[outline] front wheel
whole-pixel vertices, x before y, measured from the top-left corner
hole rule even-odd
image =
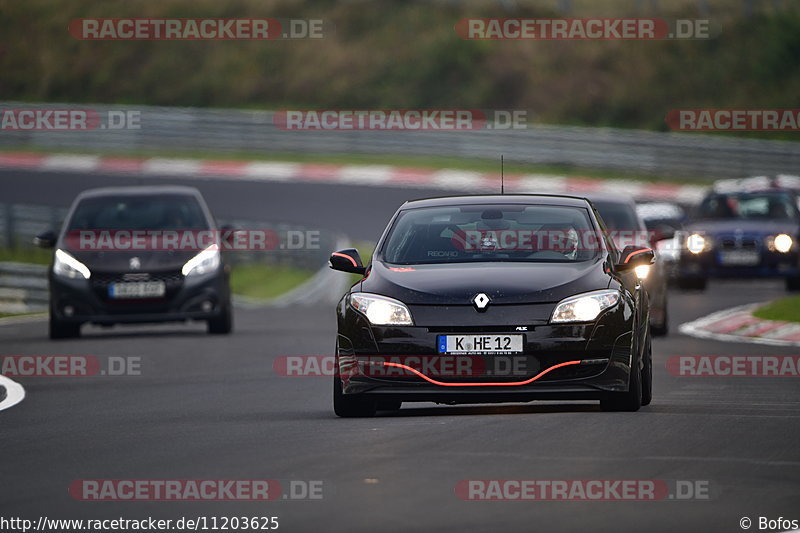
[[[786,279],[786,290],[792,292],[800,291],[800,277],[790,277]]]
[[[668,310],[665,304],[662,315],[662,319],[660,324],[651,324],[650,329],[652,336],[663,336],[667,335],[669,330],[668,315]]]
[[[51,311],[49,322],[49,339],[57,339],[76,338],[80,336],[80,331],[81,325],[78,323],[70,323],[61,321],[54,317],[53,313]]]
[[[341,380],[338,376],[334,376],[333,391],[333,399],[334,411],[337,416],[346,418],[361,417],[373,417],[376,411],[376,406],[375,402],[358,398],[354,398],[343,394]]]
[[[233,315],[231,303],[229,303],[223,307],[219,316],[208,320],[207,325],[207,331],[211,334],[231,334],[233,327]]]
[[[650,404],[652,399],[652,384],[653,380],[652,365],[652,349],[650,340],[648,337],[647,348],[643,364],[641,381],[642,385],[642,396],[641,405],[645,406]]]
[[[631,370],[630,382],[628,391],[622,392],[607,392],[601,399],[600,404],[602,411],[621,411],[634,412],[639,410],[643,403],[642,371],[637,368]]]

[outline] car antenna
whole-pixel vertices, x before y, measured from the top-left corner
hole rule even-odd
[[[502,153],[501,156],[501,195],[504,195],[504,157]]]

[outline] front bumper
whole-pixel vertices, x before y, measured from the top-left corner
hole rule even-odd
[[[54,317],[63,322],[72,323],[91,323],[100,324],[173,322],[191,320],[208,320],[219,316],[230,302],[230,292],[227,272],[221,267],[216,273],[187,278],[180,275],[171,275],[168,279],[164,298],[150,299],[111,299],[107,295],[108,282],[94,276],[88,280],[64,278],[50,273],[50,310]]]
[[[635,353],[632,310],[628,305],[621,305],[601,316],[597,323],[560,325],[551,325],[543,321],[526,325],[490,325],[491,319],[481,318],[486,324],[478,326],[380,327],[372,326],[358,313],[349,309],[339,326],[337,368],[344,394],[363,395],[379,400],[426,401],[449,403],[521,402],[539,399],[598,399],[606,391],[626,391]],[[437,345],[439,335],[476,333],[523,334],[523,350],[520,354],[459,356],[438,354]],[[445,358],[470,357],[472,362],[466,374],[454,372],[436,375],[430,369],[455,368],[459,363],[447,365]],[[390,372],[384,366],[399,363],[419,371]],[[423,362],[417,368],[409,360]],[[514,371],[498,372],[498,367]],[[439,360],[443,361],[441,368],[435,363]]]
[[[726,265],[722,263],[719,252],[713,249],[696,254],[692,254],[687,251],[682,252],[678,268],[678,278],[734,278],[751,277],[756,278],[795,277],[800,275],[800,267],[798,255],[796,251],[781,253],[764,250],[759,251],[759,260],[757,264],[741,266]]]

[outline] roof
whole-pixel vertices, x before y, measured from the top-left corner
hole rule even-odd
[[[633,206],[635,203],[633,199],[629,197],[607,193],[586,193],[585,198],[594,203],[599,202]]]
[[[587,207],[587,203],[585,198],[574,196],[538,194],[492,194],[488,195],[469,195],[437,197],[407,201],[400,209],[411,209],[427,207],[434,207],[491,204],[497,205],[508,204],[531,204],[573,207]]]
[[[136,186],[106,187],[90,189],[81,192],[78,196],[79,199],[109,196],[132,196],[159,195],[168,194],[197,196],[201,194],[195,187],[166,185],[153,185],[151,186]]]

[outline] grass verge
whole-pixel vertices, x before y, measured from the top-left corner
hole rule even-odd
[[[758,308],[753,314],[755,317],[768,320],[795,322],[800,322],[800,295],[781,298],[771,302],[762,307]]]
[[[301,269],[290,267],[261,264],[242,264],[233,266],[231,273],[231,289],[234,294],[257,299],[269,299],[277,297],[300,285],[314,275],[314,270]]]
[[[12,262],[29,263],[43,265],[48,265],[52,262],[53,251],[38,248],[28,247],[22,248],[0,248],[0,262]]]

